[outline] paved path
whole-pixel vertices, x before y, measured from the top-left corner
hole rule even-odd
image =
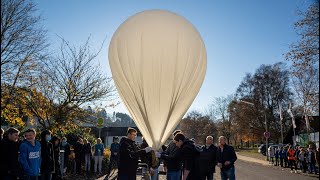
[[[290,173],[290,169],[286,168],[286,169],[279,167],[272,166],[268,164],[267,165],[263,165],[259,163],[253,162],[244,161],[239,158],[236,162],[235,164],[236,174],[236,178],[240,180],[314,180],[319,178],[314,175],[309,175]],[[219,175],[217,174],[216,173],[215,178],[217,180],[221,178],[216,175]],[[220,170],[218,170],[219,174]]]
[[[315,180],[319,178],[320,177],[312,174],[290,173],[290,169],[286,168],[277,167],[269,165],[268,162],[261,160],[244,156],[238,154],[238,159],[235,164],[236,179],[241,180]],[[217,173],[215,173],[214,178],[216,180],[221,180],[220,175],[220,169],[216,168]],[[160,176],[159,180],[166,180],[165,175],[160,175]],[[100,178],[99,179],[99,180],[103,180],[104,176]],[[110,178],[115,180],[117,178],[113,177],[115,178]],[[139,180],[139,178],[136,179]]]

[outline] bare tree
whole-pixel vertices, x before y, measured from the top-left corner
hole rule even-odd
[[[285,56],[286,60],[293,62],[291,69],[293,83],[296,93],[300,100],[300,104],[303,105],[304,109],[303,111],[304,115],[319,115],[319,1],[315,0],[308,8],[305,12],[299,10],[298,15],[302,18],[294,24],[295,29],[299,36],[298,41],[292,44],[289,51]]]
[[[214,119],[220,123],[217,124],[219,124],[218,128],[219,134],[225,136],[227,139],[228,143],[230,143],[230,139],[232,135],[232,130],[231,132],[232,124],[231,120],[229,116],[228,107],[233,98],[232,94],[228,96],[215,98],[213,102],[210,106],[212,106],[210,108],[214,117]]]
[[[88,115],[88,111],[86,111],[81,107],[87,103],[99,101],[103,101],[112,100],[115,96],[115,89],[112,83],[112,79],[101,72],[100,66],[94,64],[94,61],[100,51],[94,53],[90,52],[89,37],[85,44],[79,47],[75,47],[69,44],[66,40],[62,39],[60,50],[57,54],[44,63],[42,69],[38,90],[46,97],[47,101],[51,103],[50,115],[48,116],[42,113],[41,115],[34,113],[42,126],[51,126],[55,127],[59,126],[74,125],[79,122],[83,122],[87,121],[84,117]],[[30,105],[29,107],[34,109],[34,112],[39,111],[41,104],[34,104],[37,102],[29,100]]]
[[[197,111],[191,111],[187,116],[187,117],[183,119],[180,123],[180,128],[183,132],[188,138],[195,138],[197,144],[204,144],[206,136],[210,135],[216,137],[217,135],[216,127],[214,122],[210,120],[210,116],[201,115],[203,114]]]
[[[45,51],[44,51],[48,45],[45,38],[46,32],[40,25],[41,17],[36,15],[36,8],[34,2],[27,0],[5,0],[1,2],[1,79],[2,83],[10,84],[14,88],[19,83],[26,85],[27,80],[30,80],[35,72],[39,60],[43,58]]]
[[[8,120],[12,123],[15,122],[22,125],[23,123],[20,119],[26,114],[24,110],[21,110],[22,106],[17,100],[21,101],[23,96],[23,92],[19,92],[25,87],[32,87],[35,83],[35,77],[39,72],[38,66],[39,62],[46,54],[46,48],[48,45],[45,38],[46,32],[41,26],[41,17],[36,14],[36,8],[34,2],[27,0],[3,0],[1,3],[1,79],[1,89],[5,91],[1,91],[1,120]]]
[[[237,101],[242,100],[249,101],[255,105],[249,109],[245,110],[252,115],[248,116],[249,122],[247,128],[251,128],[255,127],[259,128],[260,134],[268,128],[272,135],[273,140],[277,141],[280,136],[279,132],[281,132],[281,123],[279,115],[279,103],[282,103],[283,107],[287,106],[292,100],[291,99],[293,94],[291,91],[289,83],[289,76],[290,74],[284,63],[277,63],[270,65],[261,65],[256,71],[253,75],[248,74],[241,83],[237,90]],[[236,119],[240,120],[240,114],[238,114]],[[238,105],[234,107],[241,109],[242,107]],[[265,119],[268,122],[265,125]],[[250,106],[249,104],[244,106]]]

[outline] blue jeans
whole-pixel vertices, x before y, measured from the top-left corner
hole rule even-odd
[[[17,177],[13,175],[7,175],[9,174],[1,176],[0,175],[0,179],[5,180],[16,180],[17,178]]]
[[[236,168],[232,167],[231,168],[226,170],[224,169],[222,170],[221,168],[221,180],[225,180],[230,179],[228,180],[233,180],[237,179],[235,177],[235,169]]]
[[[23,180],[38,180],[38,176],[30,176],[26,175],[21,178]]]
[[[311,174],[312,172],[316,173],[316,170],[315,163],[308,163],[308,170]]]
[[[181,170],[177,170],[179,171],[168,171],[167,174],[167,180],[180,180],[181,178]]]
[[[52,173],[50,172],[48,173],[42,173],[40,177],[41,180],[51,180],[52,178]]]
[[[108,170],[107,174],[111,174],[110,173],[113,167],[112,165],[114,164],[117,166],[115,168],[119,167],[118,166],[119,160],[119,156],[112,156],[111,155],[110,160],[108,167]]]
[[[117,180],[136,180],[136,175],[128,175],[124,174],[120,174],[119,173],[118,178]]]
[[[158,168],[154,168],[154,174],[151,178],[151,180],[158,180],[159,176],[158,172]]]

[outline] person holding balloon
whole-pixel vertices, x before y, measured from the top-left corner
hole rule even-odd
[[[151,176],[151,180],[158,180],[159,178],[158,168],[160,164],[158,157],[156,157],[156,153],[153,149],[151,152],[147,153],[144,155],[140,157],[141,163],[146,163],[148,165],[150,174]],[[140,146],[140,149],[143,149],[149,146],[143,136],[142,138],[143,142]]]
[[[182,180],[195,180],[199,179],[200,176],[197,165],[195,164],[197,163],[196,160],[199,154],[196,149],[195,146],[194,142],[186,138],[183,133],[179,133],[175,135],[174,140],[174,141],[176,145],[179,149],[181,154],[181,158],[183,163],[183,167]]]
[[[118,180],[135,180],[136,178],[136,170],[138,166],[138,163],[139,157],[144,156],[148,153],[151,152],[152,148],[151,147],[147,147],[143,149],[141,149],[136,145],[135,141],[134,141],[137,135],[137,131],[133,128],[128,128],[127,135],[127,137],[121,139],[120,146],[120,156],[118,172]]]
[[[181,178],[181,171],[182,167],[181,154],[179,148],[178,148],[173,140],[173,141],[170,142],[166,150],[162,153],[156,153],[156,156],[164,160],[167,168],[167,172],[166,179],[169,180],[180,180]],[[181,133],[181,130],[175,130],[172,135],[173,135],[173,138],[174,138],[176,134]]]

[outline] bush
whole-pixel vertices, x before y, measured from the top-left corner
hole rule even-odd
[[[103,167],[102,165],[103,171],[103,172],[107,172],[108,167],[110,159],[111,153],[109,146],[108,148],[105,148],[104,151],[103,156],[104,154],[103,163]]]
[[[90,133],[90,128],[78,128],[76,129],[75,129],[67,131],[64,133],[59,134],[59,136],[63,137],[64,136],[66,137],[69,144],[73,146],[74,146],[79,138],[86,139],[90,142],[92,146],[95,144],[96,144],[96,137]]]
[[[313,149],[317,148],[316,147],[316,146],[315,142],[311,141],[308,141],[306,145],[306,148],[310,147],[309,146],[310,144]]]

